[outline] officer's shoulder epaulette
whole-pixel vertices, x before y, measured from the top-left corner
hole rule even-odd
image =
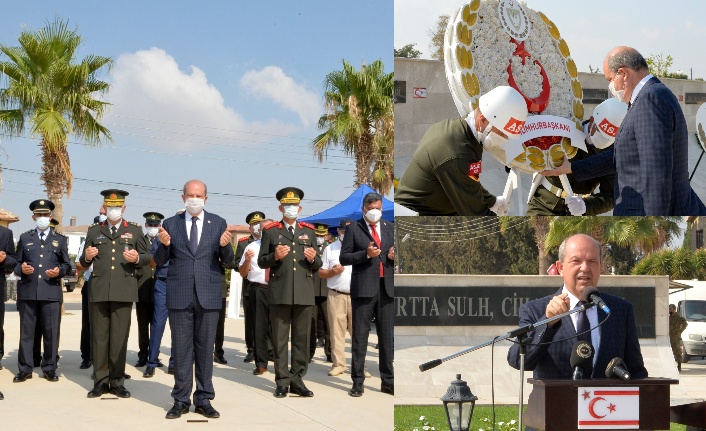
[[[276,227],[281,229],[282,228],[282,224],[279,222],[273,222],[269,224],[264,228],[267,230],[271,229],[272,228]]]
[[[35,229],[31,229],[27,231],[22,234],[31,234],[34,230]]]
[[[246,237],[243,237],[239,239],[238,238],[238,242],[244,242],[248,240],[249,238],[249,236],[244,236]]]
[[[90,228],[95,227],[93,226],[101,225],[101,222],[98,222],[94,223],[88,226]]]
[[[129,221],[131,222],[128,222],[129,224],[137,227],[139,228],[142,226],[138,223],[134,222]]]
[[[316,228],[311,224],[307,222],[300,222],[298,223],[300,228],[302,227],[306,227],[312,229],[312,230]]]
[[[61,233],[54,231],[53,233],[57,235],[65,238],[67,239],[69,238],[65,235]]]

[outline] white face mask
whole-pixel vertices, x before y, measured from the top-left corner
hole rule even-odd
[[[99,217],[99,221],[100,223],[104,222],[107,218],[107,215],[103,214],[100,214]]]
[[[317,245],[323,245],[325,241],[325,239],[326,238],[317,236],[316,239]]]
[[[255,235],[260,233],[260,225],[258,224],[252,226],[252,233],[255,234]]]
[[[115,222],[121,219],[122,215],[122,207],[108,207],[107,210],[107,217],[110,221]]]
[[[613,97],[617,98],[619,102],[624,102],[624,96],[625,90],[616,90],[615,88],[614,81],[611,81],[609,85],[609,91]]]
[[[499,146],[503,144],[508,141],[508,138],[502,136],[494,132],[490,132],[484,139],[483,144],[486,147],[494,147]]]
[[[40,230],[44,230],[48,228],[50,223],[50,218],[48,217],[38,217],[36,220],[36,225]]]
[[[185,205],[186,209],[190,214],[195,215],[200,214],[204,207],[205,200],[201,198],[187,198],[185,201]]]
[[[284,211],[283,212],[284,216],[289,219],[296,219],[298,215],[299,211],[299,206],[295,205],[286,205],[284,206],[283,207]]]
[[[157,227],[147,227],[146,232],[147,230],[147,235],[151,237],[152,238],[156,237],[159,231],[159,228]]]
[[[371,209],[370,211],[369,209],[365,215],[366,220],[367,220],[371,223],[377,223],[381,218],[382,214],[381,210],[377,209]]]

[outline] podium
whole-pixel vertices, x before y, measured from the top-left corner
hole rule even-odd
[[[662,378],[649,378],[624,381],[616,379],[575,380],[565,380],[533,379],[527,380],[533,387],[523,419],[524,425],[538,430],[551,431],[569,431],[582,429],[595,429],[608,430],[613,429],[670,430],[670,385],[678,384],[678,380]],[[623,420],[611,420],[612,417],[619,417]],[[583,407],[590,405],[585,412]]]

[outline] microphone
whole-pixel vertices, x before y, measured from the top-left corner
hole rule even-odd
[[[618,357],[614,357],[609,363],[606,369],[605,373],[606,377],[611,378],[619,378],[625,380],[629,380],[631,377],[626,365],[622,359]]]
[[[600,294],[597,288],[593,287],[586,287],[583,292],[586,301],[589,301],[601,308],[604,312],[608,314],[610,313],[610,309],[600,297]]]
[[[570,365],[574,370],[572,378],[574,380],[579,380],[583,379],[584,372],[591,373],[593,362],[594,350],[591,344],[585,341],[579,341],[573,345],[572,352],[571,351]]]

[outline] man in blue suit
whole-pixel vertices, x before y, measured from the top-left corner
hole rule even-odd
[[[525,303],[519,309],[521,327],[568,311],[579,305],[579,301],[584,299],[584,289],[598,285],[601,265],[601,245],[589,235],[579,234],[565,239],[559,249],[559,260],[556,265],[565,282],[563,288],[553,296],[548,296]],[[601,297],[611,311],[610,317],[602,326],[597,325],[606,319],[607,314],[597,307],[592,307],[585,312],[590,326],[590,338],[595,350],[592,372],[583,374],[595,378],[604,378],[608,363],[615,357],[623,359],[633,378],[646,378],[648,374],[644,366],[637,334],[632,304],[618,297],[601,292]],[[525,360],[525,369],[534,371],[534,379],[571,379],[573,371],[570,365],[571,350],[577,340],[579,312],[541,326],[528,333],[529,343]],[[508,364],[519,370],[519,344],[513,344],[508,353]]]
[[[669,215],[675,216],[706,215],[706,208],[690,186],[688,168],[688,135],[686,121],[679,103],[673,93],[655,77],[650,74],[646,60],[634,48],[619,46],[610,51],[604,62],[603,68],[611,93],[621,101],[629,102],[629,109],[611,148],[595,156],[571,163],[565,160],[562,166],[551,171],[542,172],[543,175],[557,175],[571,172],[575,178],[582,181],[615,172],[614,215],[654,216]]]
[[[184,184],[182,198],[186,208],[185,212],[166,219],[160,228],[159,244],[153,257],[157,266],[169,263],[167,278],[167,304],[172,335],[172,355],[174,359],[174,370],[175,382],[172,394],[174,405],[166,414],[166,419],[174,419],[189,411],[195,361],[196,389],[193,395],[195,411],[209,418],[217,418],[221,415],[209,403],[215,396],[212,380],[213,368],[212,352],[214,347],[219,311],[221,307],[221,285],[223,281],[222,263],[227,266],[232,264],[234,256],[226,221],[217,215],[205,212],[203,208],[207,198],[207,186],[199,180],[192,180]]]

